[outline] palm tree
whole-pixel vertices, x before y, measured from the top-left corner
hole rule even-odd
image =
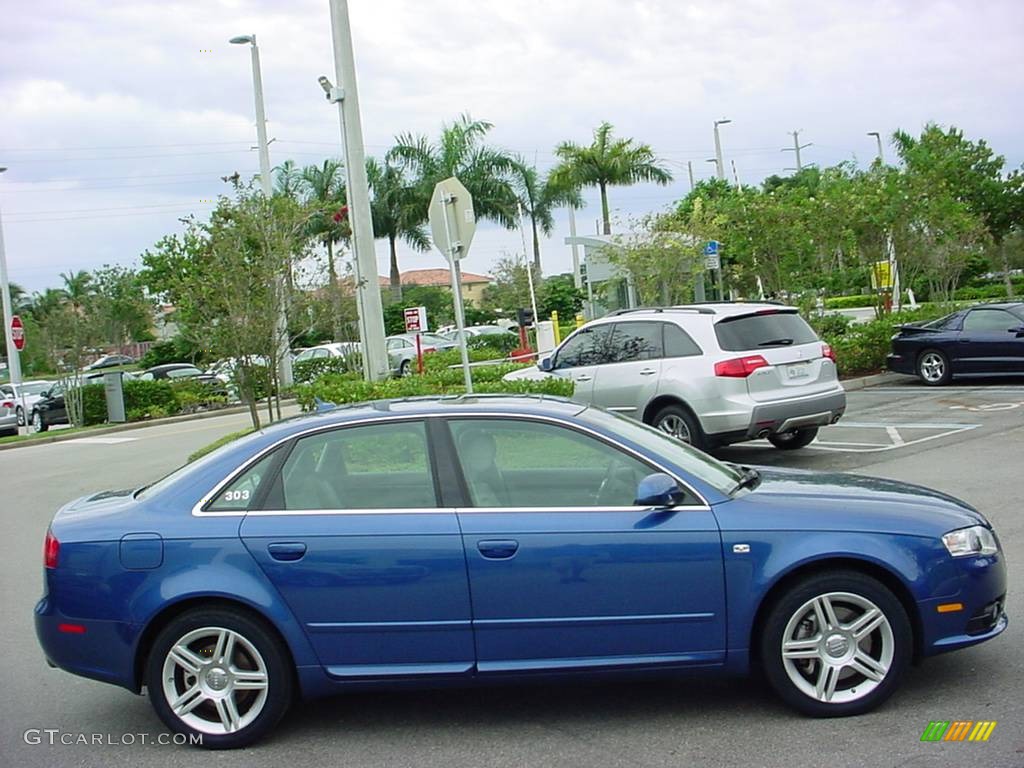
[[[81,311],[86,301],[93,294],[92,275],[83,269],[76,272],[61,273],[60,276],[64,284],[64,292],[73,309],[77,313]]]
[[[326,159],[320,166],[310,165],[302,169],[293,188],[302,190],[304,202],[311,210],[310,233],[324,244],[327,253],[329,286],[329,291],[334,303],[334,338],[341,338],[343,327],[341,300],[341,287],[338,280],[334,251],[334,245],[349,235],[350,231],[345,204],[346,197],[343,164],[340,160]]]
[[[302,172],[292,159],[288,159],[274,169],[274,180],[273,193],[299,200],[302,194]]]
[[[607,186],[630,185],[642,182],[654,182],[664,186],[672,181],[672,175],[658,160],[648,144],[636,144],[632,138],[617,139],[612,136],[613,126],[604,121],[594,132],[594,140],[590,146],[583,146],[570,142],[564,142],[556,147],[555,152],[561,162],[550,174],[562,185],[570,187],[596,186],[600,189],[604,234],[611,234],[611,229],[607,193]]]
[[[21,314],[31,309],[32,303],[30,298],[26,291],[17,283],[9,282],[8,287],[12,310],[14,314]]]
[[[390,285],[394,300],[400,300],[402,295],[400,274],[397,256],[397,240],[401,239],[414,249],[424,251],[429,248],[430,242],[423,222],[424,210],[417,189],[408,183],[401,168],[386,159],[383,163],[371,157],[366,160],[367,176],[372,197],[371,209],[374,237],[388,239],[390,250]]]
[[[550,174],[542,179],[535,166],[528,166],[522,158],[517,158],[513,168],[513,183],[525,215],[529,217],[531,222],[533,243],[533,268],[538,275],[541,271],[541,260],[539,234],[550,235],[554,226],[553,211],[562,205],[577,208],[582,207],[582,199],[577,187],[567,185],[566,181]]]
[[[451,176],[457,176],[473,197],[473,207],[478,218],[490,219],[508,228],[513,228],[516,223],[516,196],[509,179],[515,160],[507,152],[487,145],[484,141],[493,125],[487,121],[474,120],[467,114],[463,114],[451,124],[442,126],[440,137],[433,144],[426,136],[405,133],[396,137],[396,145],[386,154],[388,159],[413,175],[421,212],[421,222],[427,219],[427,208],[435,183]]]
[[[48,316],[60,308],[60,306],[68,299],[67,295],[62,289],[52,288],[48,288],[42,293],[34,293],[31,302],[33,315],[37,321],[41,322]]]

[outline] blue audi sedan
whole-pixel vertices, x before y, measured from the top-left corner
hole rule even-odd
[[[96,494],[70,503],[56,513],[45,538],[45,593],[34,611],[39,642],[52,666],[147,694],[166,726],[216,749],[250,744],[272,729],[294,699],[373,687],[428,686],[600,675],[676,675],[696,670],[743,673],[757,664],[783,700],[800,712],[816,716],[854,715],[872,709],[892,694],[908,665],[921,658],[983,642],[1005,631],[1006,568],[998,539],[984,516],[961,501],[925,488],[865,477],[729,465],[635,421],[557,398],[465,396],[381,402],[337,408],[280,423],[223,447],[146,488]]]

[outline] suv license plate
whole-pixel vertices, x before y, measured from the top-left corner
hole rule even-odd
[[[790,365],[787,369],[787,374],[789,379],[796,379],[809,377],[810,373],[807,364],[801,365]]]

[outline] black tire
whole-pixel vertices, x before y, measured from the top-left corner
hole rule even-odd
[[[792,430],[787,432],[771,434],[767,438],[774,447],[781,450],[796,450],[807,446],[814,440],[820,430],[816,427],[809,428]]]
[[[189,610],[172,621],[155,638],[146,663],[145,679],[151,704],[167,727],[176,733],[203,737],[197,745],[209,749],[231,749],[250,745],[265,736],[282,718],[292,701],[294,689],[294,670],[289,654],[278,637],[260,620],[243,611],[218,608]],[[170,650],[191,634],[200,636],[184,645],[204,662],[203,673],[192,676],[179,664],[174,664],[165,679],[165,671],[172,663],[168,657]],[[216,691],[224,676],[228,678],[227,686],[211,697],[197,696],[202,702],[181,716],[174,712],[168,700],[169,690],[177,694],[195,688],[201,691]],[[218,663],[212,658],[216,650],[205,639],[207,630],[214,637],[214,630],[225,630],[236,635],[232,660]],[[218,732],[220,707],[214,701],[218,695],[223,699],[232,699],[240,724],[258,707],[251,720],[233,732]],[[231,674],[251,670],[249,675],[259,674],[261,663],[265,674],[265,688],[259,690],[235,689]],[[195,727],[198,721],[209,721],[209,727]]]
[[[915,367],[919,379],[927,386],[941,386],[949,383],[952,377],[950,362],[947,356],[938,349],[926,349],[919,354]]]
[[[25,426],[25,415],[24,410],[21,406],[17,406],[16,411],[17,423],[19,427],[21,426]]]
[[[856,715],[869,711],[884,702],[895,690],[912,659],[913,635],[910,621],[899,599],[882,583],[860,572],[841,570],[811,576],[799,582],[778,598],[768,612],[758,639],[761,665],[770,685],[788,705],[805,714],[817,717],[832,717]],[[783,643],[793,622],[803,615],[808,625],[818,622],[806,613],[808,604],[827,596],[840,625],[856,622],[860,607],[853,600],[863,601],[884,615],[884,623],[864,635],[862,639],[850,644],[852,636],[842,639],[843,627],[821,633],[815,625],[806,629],[810,637],[788,639],[816,648],[806,651],[830,659],[833,652],[868,657],[879,679],[872,680],[850,666],[840,667],[833,682],[835,700],[821,700],[815,697],[816,685],[828,666],[834,670],[844,657],[840,656],[834,665],[825,665],[817,656],[784,661],[782,654]],[[805,631],[804,621],[794,625],[799,632]]]
[[[45,432],[47,431],[49,426],[46,421],[41,412],[37,410],[33,411],[31,416],[32,424],[30,431],[38,433]]]
[[[679,404],[671,404],[660,409],[655,415],[652,421],[652,426],[685,442],[700,450],[704,450],[707,445],[707,441],[699,422],[689,409]]]
[[[401,361],[400,366],[398,372],[398,377],[403,378],[409,375],[411,365],[411,361],[407,359]]]

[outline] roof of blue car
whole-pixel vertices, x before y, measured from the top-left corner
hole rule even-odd
[[[548,395],[473,394],[468,395],[426,396],[381,400],[341,405],[321,404],[318,410],[290,418],[265,428],[264,433],[283,433],[305,429],[315,422],[326,424],[340,424],[349,421],[398,415],[429,415],[452,414],[460,412],[479,412],[482,408],[501,413],[523,413],[570,416],[580,413],[586,407],[566,398]]]

